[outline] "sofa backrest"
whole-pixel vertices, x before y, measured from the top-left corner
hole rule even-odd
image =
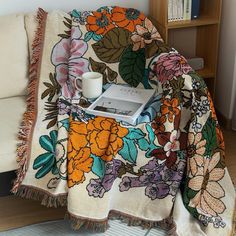
[[[24,19],[24,14],[16,14],[14,15],[0,16],[0,98],[24,95],[26,94],[28,68],[29,58],[27,36],[25,28]]]

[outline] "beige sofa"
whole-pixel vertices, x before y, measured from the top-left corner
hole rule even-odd
[[[1,28],[0,37],[0,194],[9,190],[11,182],[9,178],[13,178],[14,174],[11,173],[17,169],[16,154],[17,142],[17,136],[21,120],[26,107],[26,102],[28,75],[28,69],[30,54],[31,54],[29,46],[31,44],[33,35],[28,29],[37,26],[32,13],[29,15],[18,14],[13,15],[0,16],[0,30]]]

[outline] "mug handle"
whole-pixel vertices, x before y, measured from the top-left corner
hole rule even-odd
[[[81,76],[77,76],[75,80],[74,81],[74,86],[76,90],[82,92],[82,77]],[[81,82],[81,86],[78,85],[77,82],[79,79]]]

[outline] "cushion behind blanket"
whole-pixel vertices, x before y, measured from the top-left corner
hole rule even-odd
[[[1,73],[0,80],[0,98],[15,96],[25,95],[26,93],[27,80],[28,66],[28,51],[27,36],[24,24],[24,14],[16,14],[14,15],[0,16],[0,27],[1,31],[0,44],[0,69]]]

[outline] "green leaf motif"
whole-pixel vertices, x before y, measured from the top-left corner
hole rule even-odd
[[[45,106],[45,110],[47,111],[45,118],[43,121],[47,121],[50,120],[50,121],[47,126],[47,129],[49,129],[55,126],[53,125],[56,125],[58,116],[58,112],[57,101],[53,102],[46,102]]]
[[[94,60],[90,57],[89,56],[89,61],[91,65],[91,67],[94,72],[98,72],[102,74],[105,72],[106,68],[107,67],[105,63],[98,62]]]
[[[105,174],[105,163],[101,158],[94,155],[91,155],[91,157],[92,157],[94,161],[93,162],[92,168],[92,172],[100,178],[103,178]]]
[[[69,35],[65,34],[58,34],[58,36],[62,38],[69,39],[71,37]]]
[[[110,82],[114,82],[116,79],[118,75],[118,73],[117,72],[112,70],[112,69],[107,66],[107,75],[108,79]]]
[[[104,63],[100,62],[98,62],[94,60],[90,57],[89,56],[89,61],[91,65],[92,71],[101,73],[103,76],[103,84],[105,84],[109,82],[114,82],[116,79],[118,75],[118,73],[114,71],[110,68]]]
[[[101,40],[94,44],[92,46],[97,56],[100,60],[108,63],[112,63],[119,62],[121,56],[123,52],[131,42],[130,38],[131,34],[129,31],[122,28],[115,28],[107,32],[102,39],[101,37]],[[96,39],[93,40],[97,40],[97,37]]]
[[[144,49],[141,49],[137,51],[133,51],[131,46],[129,46],[124,52],[120,60],[119,68],[119,72],[123,80],[127,83],[133,87],[138,87],[139,83],[143,81],[145,70],[145,54]]]
[[[57,81],[56,78],[56,74],[54,73],[55,74],[50,73],[49,76],[49,80],[50,78],[51,83],[46,82],[42,83],[48,88],[42,93],[41,98],[42,99],[43,99],[48,96],[48,101],[51,102],[53,100],[54,96],[58,95],[60,91],[61,87]]]
[[[203,137],[206,141],[206,149],[205,154],[206,156],[210,156],[214,153],[213,152],[217,147],[217,143],[216,128],[216,124],[214,120],[210,117],[209,117],[202,130]]]
[[[156,40],[155,40],[150,43],[151,44],[146,44],[145,47],[145,54],[146,58],[151,58],[151,57],[160,55],[162,53],[166,53],[167,51],[167,53],[171,51],[171,48],[167,46],[167,45],[160,41]]]

